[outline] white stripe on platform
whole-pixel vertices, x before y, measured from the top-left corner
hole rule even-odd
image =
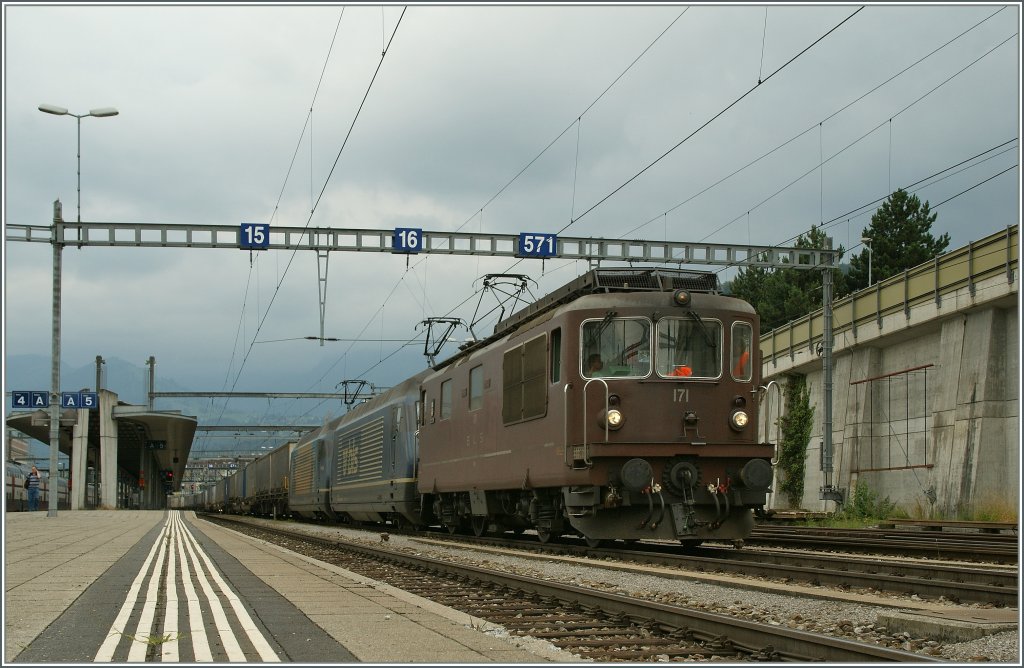
[[[165,525],[145,560],[139,572],[126,595],[126,599],[103,643],[94,658],[94,662],[109,662],[113,660],[113,655],[122,637],[125,626],[137,600],[142,583],[167,530],[167,525]]]
[[[245,631],[250,640],[264,662],[277,662],[281,660],[262,633],[253,621],[239,598],[229,587],[214,568],[208,557],[197,544],[196,546],[221,591],[231,605],[240,624]],[[187,535],[189,540],[196,541],[190,532]]]
[[[157,558],[149,582],[139,621],[129,649],[128,662],[144,662],[153,632],[153,624],[158,603],[159,590],[163,577],[162,571],[164,561],[167,555],[170,538],[170,521],[169,519],[165,530],[158,541],[158,549]]]
[[[245,662],[246,659],[225,614],[223,607],[200,564],[191,541],[186,539],[185,545],[195,567],[197,579],[206,598],[209,603],[215,624],[221,638],[223,648],[228,656],[228,660],[232,662]]]
[[[188,603],[188,615],[191,639],[196,662],[212,662],[213,658],[206,631],[200,602],[192,581],[191,568],[185,554],[185,541],[183,537],[177,544],[179,560],[182,565],[182,577],[186,599]]]
[[[163,637],[167,639],[158,646],[161,661],[175,663],[179,661],[179,610],[177,590],[176,546],[181,540],[179,523],[177,510],[171,512],[172,517],[171,538],[168,553],[168,566],[167,575],[164,581],[165,595],[165,608],[163,630]]]

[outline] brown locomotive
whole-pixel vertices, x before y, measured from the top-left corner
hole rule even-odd
[[[578,534],[595,546],[600,540],[656,538],[697,545],[706,538],[744,540],[753,526],[752,509],[763,505],[772,480],[772,446],[758,442],[757,427],[760,369],[755,343],[759,335],[759,317],[747,302],[719,294],[715,274],[681,270],[595,269],[497,325],[493,336],[468,347],[423,378],[420,386],[418,487],[425,519],[454,531],[471,529],[479,535],[491,530],[535,529],[543,542],[564,534]]]
[[[543,542],[564,534],[581,534],[592,546],[606,539],[670,539],[693,545],[710,538],[743,541],[753,526],[752,509],[763,505],[772,480],[772,446],[757,442],[759,375],[757,315],[747,302],[719,294],[715,274],[678,270],[595,269],[498,324],[492,336],[469,346],[450,359],[413,377],[267,456],[287,463],[287,476],[266,475],[259,459],[212,488],[175,501],[178,506],[241,512],[279,511],[285,515],[406,526],[443,525],[450,531],[536,531]]]

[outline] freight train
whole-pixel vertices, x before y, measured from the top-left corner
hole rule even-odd
[[[5,511],[28,511],[28,491],[24,486],[25,480],[32,466],[13,460],[7,460],[5,467]],[[57,477],[58,509],[70,509],[68,479],[61,477]],[[39,510],[47,510],[49,506],[49,489],[50,479],[48,475],[40,474],[40,481]]]
[[[714,273],[664,269],[595,269],[498,323],[490,337],[464,346],[456,355],[412,377],[298,440],[254,461],[206,490],[171,498],[171,507],[419,527],[440,526],[451,532],[535,532],[543,543],[561,535],[578,535],[594,546],[605,540],[663,539],[696,546],[706,539],[742,541],[753,528],[753,510],[763,507],[772,481],[772,445],[759,442],[757,425],[760,399],[759,319],[749,303],[720,293]]]

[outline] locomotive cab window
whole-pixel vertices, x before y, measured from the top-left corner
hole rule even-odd
[[[651,372],[650,338],[651,322],[645,318],[615,318],[610,316],[600,320],[591,320],[583,323],[581,332],[580,371],[583,378],[607,377],[646,377]]]
[[[731,355],[730,364],[733,378],[738,381],[749,381],[752,377],[752,361],[753,333],[751,324],[743,322],[737,322],[732,325],[731,342]]]
[[[685,378],[706,379],[717,378],[722,375],[722,354],[723,328],[721,322],[700,317],[694,311],[691,316],[684,318],[666,317],[659,320],[657,326],[657,371],[660,376],[668,378]]]

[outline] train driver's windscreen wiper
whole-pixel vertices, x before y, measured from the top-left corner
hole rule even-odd
[[[708,346],[714,350],[717,346],[717,341],[712,336],[700,316],[693,310],[687,312],[687,315],[697,322],[700,327]]]

